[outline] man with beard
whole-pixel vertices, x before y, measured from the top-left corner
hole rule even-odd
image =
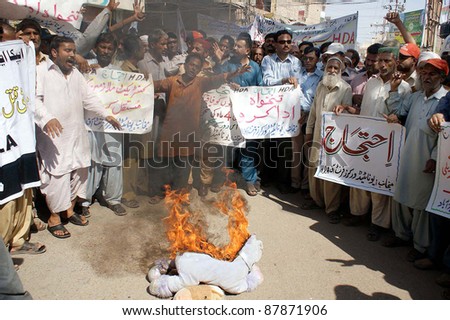
[[[306,202],[300,207],[305,210],[309,210],[319,208],[324,208],[330,223],[336,224],[340,222],[341,217],[338,211],[341,201],[341,186],[331,182],[315,178],[314,175],[318,166],[321,142],[322,112],[331,112],[337,105],[351,105],[352,97],[350,85],[345,82],[341,77],[341,72],[345,67],[342,61],[337,57],[330,57],[327,62],[323,79],[319,84],[311,108],[307,122],[305,141],[307,143],[313,143],[310,149],[309,157],[309,185],[311,196],[314,202]]]
[[[378,62],[379,74],[371,77],[366,84],[364,95],[360,108],[348,106],[336,106],[334,111],[337,115],[344,111],[353,114],[360,114],[365,116],[383,118],[383,114],[388,114],[393,110],[388,110],[387,106],[385,102],[389,95],[391,88],[391,81],[394,77],[398,52],[397,48],[382,47],[378,51]],[[367,238],[370,241],[376,241],[380,239],[381,232],[390,228],[391,220],[391,197],[389,196],[354,188],[350,188],[350,211],[352,216],[343,222],[346,226],[355,226],[363,223],[363,216],[371,211],[371,224]],[[409,86],[405,81],[401,81],[397,89],[400,99],[402,99],[412,91]]]
[[[75,42],[69,38],[56,36],[51,44],[51,59],[37,66],[36,109],[36,116],[35,121],[38,127],[36,131],[37,149],[39,153],[41,183],[41,191],[46,197],[46,201],[51,213],[48,222],[48,231],[57,238],[70,238],[70,232],[63,226],[60,215],[65,214],[69,222],[82,226],[88,225],[86,218],[73,212],[73,210],[77,197],[86,199],[86,184],[88,172],[88,168],[91,164],[90,149],[84,119],[84,109],[93,111],[110,123],[115,129],[121,129],[120,125],[114,117],[109,115],[96,95],[89,87],[81,73],[75,67]]]
[[[417,79],[418,75],[416,71],[416,65],[420,54],[420,50],[418,46],[412,43],[407,43],[401,47],[399,54],[397,70],[402,73],[402,77],[410,86],[413,91],[416,91],[415,86]]]
[[[367,81],[374,75],[378,73],[378,68],[377,64],[378,56],[378,49],[383,46],[379,43],[375,43],[368,47],[366,53],[366,57],[364,61],[365,71],[360,73],[352,80],[350,84],[352,88],[353,98],[353,107],[359,108],[361,104],[362,100]]]
[[[121,201],[123,189],[122,164],[121,153],[122,155],[122,134],[118,133],[109,133],[88,131],[91,149],[91,165],[89,168],[86,195],[86,200],[81,203],[81,214],[88,218],[90,216],[89,209],[93,197],[97,199],[101,205],[105,206],[112,210],[118,216],[126,215],[126,210],[120,205]],[[117,42],[113,33],[103,33],[98,38],[93,50],[96,55],[96,59],[87,60],[92,69],[102,68],[121,70],[112,64],[112,60],[117,48]]]
[[[411,262],[426,257],[425,253],[430,243],[429,220],[429,213],[425,210],[433,188],[436,167],[437,145],[438,134],[428,126],[427,121],[436,111],[440,99],[445,96],[447,92],[441,85],[448,73],[449,69],[445,60],[439,59],[429,59],[421,72],[423,91],[418,91],[408,95],[405,99],[401,99],[398,90],[401,80],[400,74],[395,76],[391,84],[391,91],[387,100],[388,107],[395,111],[387,118],[388,122],[400,123],[399,119],[406,119],[404,123],[406,130],[406,140],[403,148],[399,166],[399,173],[394,197],[392,216],[392,224],[395,236],[385,241],[384,245],[390,247],[408,244],[412,237],[414,248],[407,254],[407,260]]]
[[[301,65],[298,59],[290,54],[292,43],[292,34],[286,30],[279,30],[275,36],[275,43],[276,53],[264,57],[261,65],[263,76],[263,84],[267,86],[290,84],[297,88],[301,74]],[[275,139],[267,139],[264,141],[265,145],[262,150],[269,154],[264,154],[265,158],[264,174],[263,183],[265,179],[269,181],[271,177],[276,177],[276,185],[280,193],[284,194],[296,191],[291,187],[291,163],[293,158],[291,138],[277,138]],[[272,169],[273,173],[269,173],[268,169]],[[270,158],[265,157],[270,156]]]

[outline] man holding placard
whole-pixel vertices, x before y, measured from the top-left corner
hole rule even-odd
[[[341,201],[341,186],[335,183],[319,179],[314,177],[318,166],[321,142],[322,122],[322,113],[328,111],[332,111],[336,105],[351,105],[352,101],[352,94],[350,85],[345,82],[341,77],[341,72],[345,67],[342,61],[337,56],[332,56],[327,62],[323,79],[318,85],[315,97],[308,117],[306,130],[305,143],[314,142],[310,149],[309,160],[309,183],[311,196],[314,202],[306,202],[300,207],[305,210],[309,210],[319,208],[324,208],[330,223],[334,224],[339,223],[341,218],[338,212]]]
[[[430,129],[426,120],[434,114],[439,101],[447,92],[441,85],[449,71],[446,61],[441,59],[429,59],[421,71],[423,90],[409,95],[405,99],[401,99],[398,90],[401,80],[401,75],[396,75],[391,84],[391,91],[387,100],[388,107],[394,110],[394,114],[386,117],[388,122],[398,123],[405,118],[406,140],[400,162],[397,186],[394,196],[392,219],[392,225],[396,236],[385,241],[384,245],[389,247],[407,244],[412,237],[415,248],[408,253],[407,259],[412,262],[425,257],[425,252],[430,243],[429,222],[429,214],[425,210],[432,191],[436,166],[437,144],[437,133]]]

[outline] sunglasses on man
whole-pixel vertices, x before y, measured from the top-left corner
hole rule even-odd
[[[291,44],[292,42],[292,40],[278,40],[277,42],[280,44]]]

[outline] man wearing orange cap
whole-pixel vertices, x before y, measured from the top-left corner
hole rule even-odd
[[[407,43],[400,48],[397,70],[403,74],[403,78],[410,86],[413,91],[415,91],[415,83],[418,75],[416,71],[416,66],[420,53],[420,48],[415,44],[411,43]]]
[[[427,121],[436,111],[439,100],[446,95],[447,91],[443,88],[442,83],[449,71],[446,60],[438,59],[429,59],[421,71],[423,90],[415,92],[401,99],[398,93],[398,86],[401,81],[401,75],[395,75],[391,83],[391,91],[386,102],[388,106],[394,113],[386,117],[389,122],[400,122],[399,119],[406,118],[404,125],[406,129],[406,138],[399,166],[399,175],[394,196],[392,216],[392,226],[396,236],[386,240],[383,245],[390,247],[405,245],[412,239],[415,247],[407,254],[407,260],[412,262],[425,257],[425,252],[430,243],[429,222],[429,215],[425,210],[433,187],[436,167],[437,145],[438,134],[428,126]]]

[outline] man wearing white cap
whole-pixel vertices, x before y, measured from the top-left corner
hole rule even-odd
[[[416,69],[418,75],[416,79],[415,86],[414,86],[416,91],[418,91],[422,90],[421,76],[420,75],[422,69],[426,63],[429,59],[439,59],[440,57],[438,54],[430,51],[423,51],[425,52],[421,52],[420,56],[419,56]]]
[[[343,45],[339,43],[331,43],[328,47],[326,53],[325,51],[322,55],[322,60],[323,66],[326,66],[327,62],[329,58],[335,55],[337,55],[340,60],[344,62],[345,56],[345,49]]]
[[[336,56],[328,58],[323,79],[319,84],[312,104],[307,122],[306,130],[305,143],[313,142],[309,155],[309,180],[310,192],[313,202],[306,202],[301,205],[302,210],[309,210],[319,208],[324,208],[330,223],[336,224],[340,222],[340,215],[338,211],[341,201],[341,186],[334,183],[316,178],[314,176],[319,163],[321,141],[322,113],[332,111],[337,105],[351,105],[352,101],[352,93],[350,85],[345,82],[341,77],[341,73],[345,66],[342,61]]]

